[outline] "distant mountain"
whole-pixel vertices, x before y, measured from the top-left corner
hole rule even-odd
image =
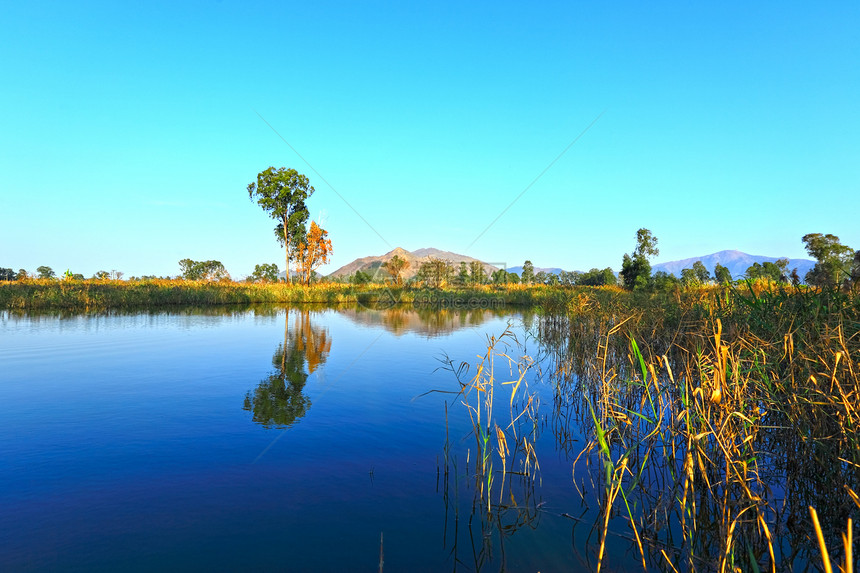
[[[399,247],[383,255],[377,256],[370,256],[357,259],[338,269],[327,276],[332,277],[348,276],[360,271],[373,275],[378,273],[385,278],[389,276],[385,270],[380,268],[384,263],[396,255],[406,260],[408,264],[402,274],[404,280],[415,276],[423,263],[436,259],[444,260],[453,264],[456,270],[461,262],[470,263],[479,259],[433,248],[423,248],[411,252]],[[488,276],[499,269],[495,266],[483,263],[484,269]]]
[[[713,276],[716,263],[728,268],[734,279],[741,278],[749,267],[755,263],[776,262],[780,257],[775,257],[752,255],[735,250],[725,250],[713,254],[680,260],[654,264],[651,272],[664,271],[679,277],[683,268],[691,268],[696,261],[701,261]],[[815,261],[807,259],[789,259],[788,272],[797,267],[797,273],[802,279],[809,270],[815,265]]]
[[[554,267],[550,268],[534,267],[534,273],[536,274],[540,272],[544,272],[548,274],[553,274],[557,275],[565,271],[563,269]],[[516,274],[521,277],[523,266],[516,266],[507,269],[507,272]]]

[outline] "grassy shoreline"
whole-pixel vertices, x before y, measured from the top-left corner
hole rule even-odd
[[[472,308],[496,308],[502,306],[530,306],[539,303],[556,290],[549,287],[516,285],[501,287],[487,285],[464,288],[448,288],[440,290],[379,285],[355,285],[331,283],[308,286],[279,283],[267,283],[199,282],[180,280],[115,281],[95,280],[73,281],[38,280],[0,283],[0,309],[21,310],[63,309],[84,311],[129,308],[147,308],[182,305],[224,305],[258,303],[307,303],[330,304],[354,303],[387,306],[396,304],[432,305]]]

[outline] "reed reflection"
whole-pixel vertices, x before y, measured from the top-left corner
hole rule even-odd
[[[288,309],[285,318],[284,342],[279,345],[272,358],[273,372],[261,381],[256,388],[246,394],[243,409],[252,413],[253,421],[267,428],[284,428],[290,426],[306,414],[311,405],[310,399],[304,395],[303,390],[309,376],[325,363],[331,348],[331,338],[327,329],[313,326],[311,320],[311,311]],[[291,314],[294,319],[290,329]]]

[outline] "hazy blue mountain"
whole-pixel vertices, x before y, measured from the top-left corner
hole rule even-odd
[[[664,271],[679,277],[683,268],[691,268],[696,261],[701,261],[713,276],[715,267],[718,263],[728,268],[734,279],[742,278],[748,268],[755,263],[776,262],[780,257],[752,255],[735,250],[726,250],[703,256],[654,264],[651,272]],[[797,267],[798,274],[802,280],[805,275],[814,265],[815,261],[807,259],[789,259],[788,272]]]

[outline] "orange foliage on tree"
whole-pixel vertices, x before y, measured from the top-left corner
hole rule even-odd
[[[306,285],[310,285],[310,281],[314,270],[320,266],[329,262],[329,258],[333,252],[331,240],[327,238],[329,233],[312,221],[309,231],[298,247],[297,253],[298,269],[303,281]]]

